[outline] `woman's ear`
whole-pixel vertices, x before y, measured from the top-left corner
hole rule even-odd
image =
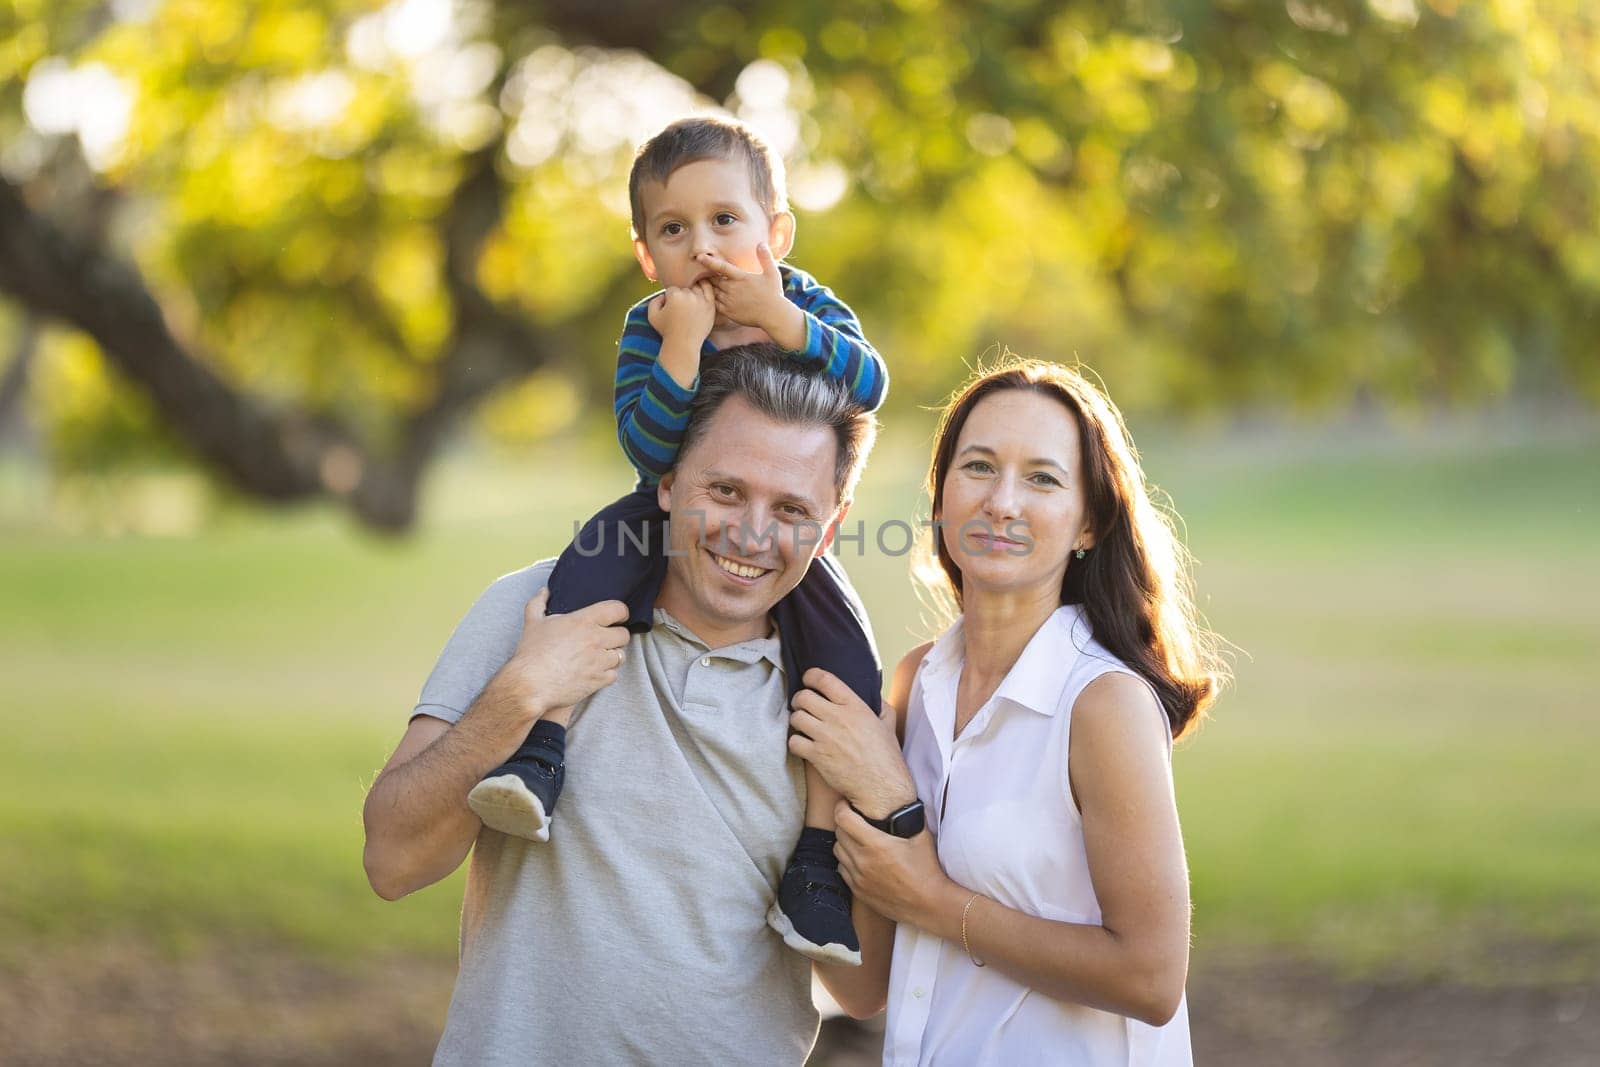
[[[675,470],[667,472],[658,483],[657,490],[658,506],[664,511],[671,511],[671,487],[675,479]]]
[[[633,242],[634,254],[646,277],[652,282],[657,282],[657,274],[655,264],[646,244],[641,238],[635,238]]]
[[[768,246],[775,260],[783,260],[792,250],[795,238],[796,220],[791,212],[783,211],[773,217],[769,230]]]

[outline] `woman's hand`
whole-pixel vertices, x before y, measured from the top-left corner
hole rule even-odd
[[[875,717],[866,705],[846,684],[824,669],[812,668],[801,679],[808,688],[795,695],[790,723],[797,733],[789,737],[789,751],[811,763],[829,784],[869,817],[882,818],[916,799],[916,790],[895,737],[893,716]]]
[[[940,867],[932,836],[926,829],[908,840],[896,837],[868,824],[848,804],[841,802],[835,811],[837,842],[835,850],[843,877],[854,894],[887,919],[925,927],[929,925],[925,917],[940,897],[959,890]]]

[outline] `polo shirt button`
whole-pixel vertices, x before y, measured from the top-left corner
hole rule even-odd
[[[918,986],[913,991],[913,996],[918,999],[923,998],[926,994],[925,988]]]
[[[702,657],[699,664],[703,667],[708,667],[711,665],[711,661],[710,657]]]

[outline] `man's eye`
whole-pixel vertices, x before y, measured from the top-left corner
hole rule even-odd
[[[724,483],[716,483],[711,487],[714,494],[719,496],[730,497],[734,495],[734,491],[733,487]]]

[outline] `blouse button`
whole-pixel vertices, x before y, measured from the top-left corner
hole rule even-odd
[[[709,667],[711,663],[710,657],[702,657],[699,664],[703,667]]]
[[[913,996],[918,999],[923,998],[926,994],[925,988],[918,986],[913,991]]]

